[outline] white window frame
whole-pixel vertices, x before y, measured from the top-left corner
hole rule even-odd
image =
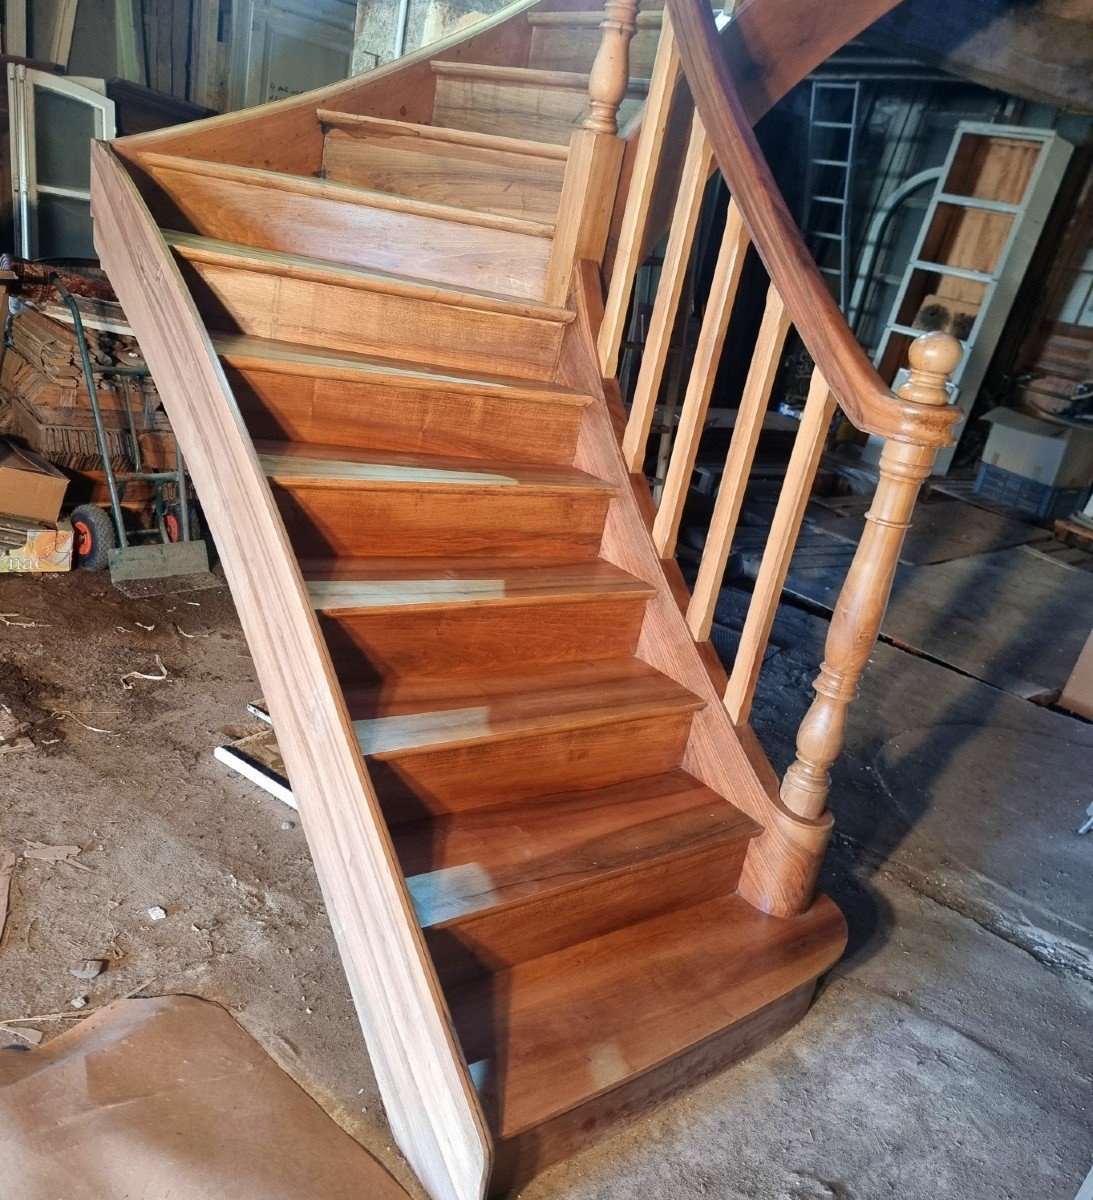
[[[105,96],[105,81],[61,76],[29,68],[21,64],[9,63],[7,70],[14,228],[16,252],[21,258],[34,259],[39,257],[38,216],[38,199],[40,195],[51,195],[86,201],[90,207],[90,190],[67,188],[41,184],[37,177],[33,92],[35,88],[59,93],[86,105],[94,111],[95,139],[108,140],[116,135],[114,102]]]

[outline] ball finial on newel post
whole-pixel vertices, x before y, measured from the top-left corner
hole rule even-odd
[[[908,355],[910,367],[908,380],[899,390],[900,397],[913,402],[938,406],[948,403],[947,381],[959,365],[963,354],[963,347],[959,340],[950,334],[938,331],[934,331],[919,336],[911,344]]]

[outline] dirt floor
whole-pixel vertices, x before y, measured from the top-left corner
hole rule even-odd
[[[964,680],[936,735],[928,712],[941,680],[900,650],[880,648],[839,781],[846,797],[825,883],[849,917],[852,944],[803,1022],[779,1042],[648,1119],[556,1168],[525,1189],[526,1200],[719,1197],[728,1200],[1071,1200],[1089,1168],[1091,1081],[1089,951],[1090,839],[1079,842],[1072,832],[1088,799],[1093,727]],[[244,707],[260,694],[227,589],[128,601],[101,576],[0,578],[0,848],[23,853],[35,843],[81,847],[72,861],[18,860],[0,958],[0,1018],[83,1012],[126,994],[190,993],[220,1002],[337,1120],[419,1198],[421,1194],[391,1143],[300,827],[291,811],[215,762],[212,748],[255,728]],[[755,721],[777,764],[807,698],[822,621],[780,626]],[[109,958],[107,972],[89,982],[70,974],[84,958]],[[978,742],[1005,707],[1001,743]],[[69,1022],[45,1019],[36,1026],[50,1037]],[[19,1044],[19,1037],[0,1027],[0,1043]],[[1013,820],[1035,806],[1036,825]]]

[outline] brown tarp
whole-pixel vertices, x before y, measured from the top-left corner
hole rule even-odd
[[[354,1141],[216,1004],[185,995],[148,999],[127,999],[110,1004],[61,1036],[34,1050],[0,1050],[0,1194],[13,1200],[285,1200],[407,1200],[407,1193]]]

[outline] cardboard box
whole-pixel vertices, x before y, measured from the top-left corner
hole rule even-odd
[[[984,418],[992,425],[980,460],[984,463],[1049,487],[1064,489],[1083,489],[1093,482],[1093,429],[1080,429],[1059,425],[1009,409],[997,408],[987,413]]]
[[[0,438],[0,512],[46,523],[55,523],[58,519],[69,479],[62,472],[39,455],[9,439]]]

